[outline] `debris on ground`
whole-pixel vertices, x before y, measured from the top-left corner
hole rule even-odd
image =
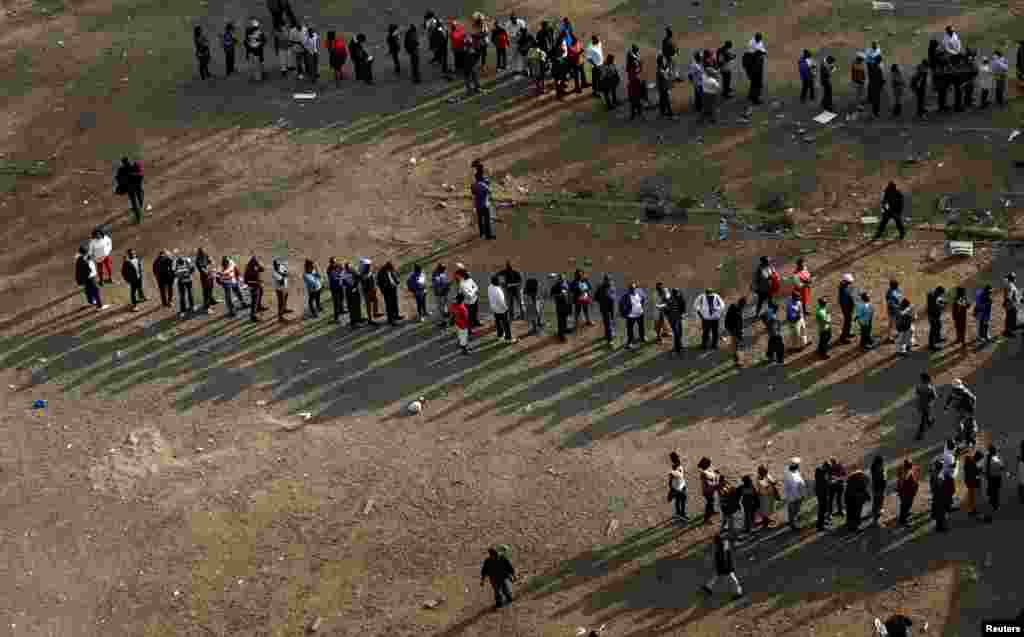
[[[411,402],[407,405],[406,410],[408,414],[413,415],[419,414],[422,412],[425,401],[425,397],[421,397]]]
[[[423,602],[423,608],[430,610],[437,608],[444,603],[444,599],[431,599]]]
[[[609,536],[615,532],[619,527],[619,521],[615,519],[609,520],[606,530],[606,536]]]
[[[366,501],[361,514],[365,515],[369,515],[372,511],[375,505],[375,501],[372,497]]]
[[[47,407],[47,401],[40,399],[34,401],[32,407],[34,409],[43,409]]]
[[[317,616],[307,625],[306,631],[308,634],[312,634],[318,632],[322,626],[322,617]]]

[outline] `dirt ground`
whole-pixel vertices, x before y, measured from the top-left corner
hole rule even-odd
[[[523,84],[485,73],[486,95],[461,103],[431,68],[420,88],[393,77],[380,51],[377,87],[323,85],[314,104],[298,105],[293,81],[196,80],[189,27],[200,22],[215,36],[222,23],[262,9],[224,1],[181,6],[152,1],[9,0],[0,19],[1,100],[9,123],[0,136],[2,334],[0,338],[0,502],[3,506],[0,635],[300,635],[318,618],[320,634],[562,636],[607,624],[605,635],[864,635],[873,618],[904,611],[928,634],[972,635],[983,618],[1016,616],[1022,606],[1012,550],[1023,525],[1011,478],[995,525],[981,525],[955,513],[951,535],[932,533],[925,485],[909,529],[894,525],[895,495],[889,494],[882,526],[858,534],[773,531],[739,544],[737,564],[750,599],[701,598],[711,528],[671,525],[664,491],[667,453],[677,449],[691,469],[706,454],[730,476],[752,473],[763,462],[778,476],[789,456],[804,457],[806,478],[829,455],[859,467],[879,453],[892,468],[906,456],[927,463],[953,426],[950,413],[920,442],[910,393],[920,371],[929,370],[944,391],[955,376],[979,391],[983,440],[999,442],[1012,469],[1021,435],[1011,423],[1022,343],[1004,338],[984,349],[971,345],[897,359],[891,345],[866,354],[841,346],[827,362],[803,351],[778,368],[756,364],[766,345],[759,325],[744,370],[734,370],[727,351],[670,357],[667,342],[631,352],[601,346],[599,327],[580,329],[562,346],[549,336],[502,347],[486,329],[473,356],[459,357],[450,334],[427,323],[352,332],[325,322],[251,323],[214,316],[181,321],[152,301],[128,314],[126,285],[102,288],[110,311],[87,313],[70,276],[74,251],[97,223],[112,223],[116,273],[124,249],[134,247],[148,263],[159,249],[326,261],[328,257],[464,262],[482,283],[508,259],[533,276],[574,270],[683,288],[688,298],[710,284],[731,299],[746,290],[756,257],[768,253],[789,269],[801,255],[815,275],[815,294],[834,299],[839,276],[850,271],[878,303],[893,276],[919,308],[934,285],[978,287],[1024,269],[1012,244],[979,243],[974,259],[945,259],[940,235],[913,229],[909,241],[866,243],[857,225],[891,178],[906,188],[914,223],[933,217],[938,195],[971,193],[1007,227],[1017,228],[1015,146],[1006,141],[1022,110],[1014,87],[1010,107],[917,124],[855,121],[815,129],[790,80],[800,49],[844,52],[875,36],[900,64],[912,64],[929,37],[951,21],[983,51],[1017,38],[1018,21],[1003,6],[963,3],[957,14],[923,2],[882,17],[851,3],[797,2],[785,10],[754,0],[724,7],[631,2],[431,7],[443,15],[518,10],[536,24],[543,16],[572,15],[581,34],[600,30],[610,50],[636,40],[650,52],[669,22],[684,50],[765,31],[769,41],[769,104],[742,124],[740,103],[725,106],[722,126],[708,130],[691,121],[685,84],[674,90],[680,121],[629,124],[585,95],[559,103],[525,96]],[[717,215],[693,215],[688,223],[647,224],[629,205],[643,177],[667,177],[674,196],[747,209],[780,194],[793,206],[801,236],[717,239]],[[366,6],[334,0],[295,8],[316,23],[378,35],[387,23],[418,21],[426,7]],[[469,162],[480,156],[491,168],[500,201],[498,242],[474,241],[466,189]],[[520,577],[513,606],[496,613],[476,576],[487,547],[507,543]],[[110,185],[113,163],[124,153],[146,159],[148,211],[138,227]],[[422,415],[405,416],[404,405],[425,397]],[[688,345],[700,338],[691,318]]]

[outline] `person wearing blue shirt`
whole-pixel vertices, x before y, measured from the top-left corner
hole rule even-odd
[[[861,336],[860,342],[861,348],[865,351],[872,349],[874,345],[872,335],[872,327],[874,310],[867,292],[860,295],[861,302],[856,306],[854,317],[855,322],[859,325]]]
[[[475,173],[474,182],[471,188],[478,221],[478,225],[481,239],[495,240],[492,221],[491,200],[491,191],[489,179],[485,177],[483,164],[478,160],[472,163]]]
[[[809,50],[805,49],[802,53],[801,57],[798,63],[798,68],[802,86],[800,98],[800,102],[803,103],[809,99],[813,102],[815,100],[814,73],[814,63]]]

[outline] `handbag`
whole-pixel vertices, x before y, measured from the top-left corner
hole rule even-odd
[[[593,302],[589,292],[585,292],[579,297],[578,303],[582,305],[589,305]]]

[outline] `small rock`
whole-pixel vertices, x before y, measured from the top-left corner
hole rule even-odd
[[[863,29],[863,31],[871,31],[872,29],[872,27],[870,26],[864,26]]]
[[[445,601],[442,599],[431,599],[423,602],[423,609],[435,609],[439,607]]]
[[[411,165],[415,165],[417,164],[417,160],[415,157],[411,157],[413,158],[410,158],[409,162]]]
[[[139,441],[138,435],[133,432],[127,435],[125,439],[124,444],[130,446],[134,446],[138,445]]]
[[[308,625],[306,630],[308,634],[312,634],[318,632],[322,625],[322,617],[317,616]]]
[[[606,536],[609,536],[616,531],[619,527],[619,521],[614,519],[609,521],[606,530]]]
[[[833,412],[834,408],[830,407],[831,408],[827,408],[824,413],[826,414],[830,414]]]
[[[267,401],[265,400],[257,400],[255,404],[259,407],[263,407],[267,405]]]
[[[422,412],[425,399],[424,397],[420,397],[420,398],[411,402],[407,406],[407,413],[414,415],[419,414]]]
[[[445,209],[449,206],[444,202],[443,201],[436,203],[436,208],[439,209]]]

